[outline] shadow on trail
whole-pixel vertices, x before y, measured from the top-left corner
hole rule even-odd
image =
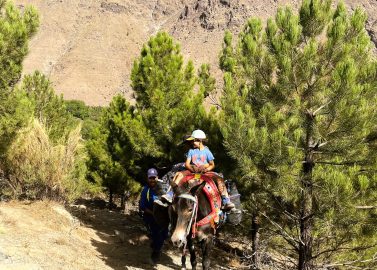
[[[160,270],[181,269],[180,254],[176,247],[173,247],[169,240],[165,242],[162,255],[161,260],[157,266],[152,265],[150,257],[151,254],[150,241],[147,236],[147,231],[142,221],[137,212],[137,206],[131,206],[128,214],[125,214],[118,210],[110,210],[106,208],[106,202],[102,200],[85,200],[81,199],[77,204],[84,207],[74,207],[70,208],[71,214],[80,220],[81,224],[93,229],[98,237],[97,239],[91,239],[91,243],[101,255],[97,256],[111,268],[117,270],[133,270],[138,269],[153,270]],[[229,265],[231,255],[216,247],[212,252],[211,257],[211,269],[238,269]],[[201,258],[198,245],[196,245],[198,260],[198,269],[201,269]],[[191,269],[188,256],[187,261],[188,269]]]
[[[107,265],[113,269],[176,269],[180,269],[180,265],[175,264],[170,256],[166,252],[169,248],[169,243],[165,244],[158,268],[153,266],[150,259],[151,251],[149,246],[150,242],[147,236],[147,231],[144,226],[141,219],[135,210],[131,210],[129,214],[124,214],[117,210],[111,211],[106,209],[103,201],[80,200],[79,204],[86,206],[86,210],[84,207],[75,208],[71,208],[72,215],[79,219],[82,224],[96,231],[99,239],[92,239],[91,243],[97,250],[100,254],[99,256]]]

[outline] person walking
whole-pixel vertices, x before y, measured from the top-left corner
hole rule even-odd
[[[153,207],[154,201],[158,199],[156,192],[157,181],[158,177],[158,171],[154,168],[150,168],[147,172],[147,183],[144,187],[141,193],[139,204],[139,210],[142,214],[143,221],[148,230],[151,243],[150,245],[152,249],[151,258],[152,262],[155,264],[160,260],[161,252],[164,242],[168,236],[168,230],[159,226],[156,221],[153,215]]]

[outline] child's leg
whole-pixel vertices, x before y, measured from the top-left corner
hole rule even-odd
[[[224,207],[225,210],[229,210],[235,207],[235,206],[230,200],[229,195],[227,191],[227,189],[225,185],[224,179],[220,177],[214,177],[216,181],[223,203]]]
[[[174,188],[178,186],[179,186],[180,182],[184,177],[185,176],[184,172],[177,172],[174,177],[171,184],[171,187]]]
[[[213,177],[216,183],[220,193],[221,197],[229,197],[224,181],[224,179],[216,175]]]
[[[181,181],[185,176],[187,174],[186,171],[182,171],[184,172],[177,172],[171,182],[168,190],[167,193],[161,196],[161,199],[166,201],[170,203],[172,202],[173,197],[175,189],[178,187]]]

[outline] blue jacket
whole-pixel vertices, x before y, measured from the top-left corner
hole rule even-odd
[[[153,250],[157,251],[161,251],[164,241],[168,236],[168,229],[160,228],[154,219],[154,217],[148,213],[144,212],[143,219],[146,225],[148,230],[149,230],[152,241],[151,246]],[[139,204],[139,210],[144,211],[148,208],[153,212],[153,204],[154,200],[158,199],[158,197],[153,189],[149,188],[148,186],[144,186],[143,190],[142,190],[140,199]]]
[[[149,188],[148,186],[144,186],[143,190],[142,190],[140,199],[139,204],[139,208],[141,211],[145,211],[146,208],[151,209],[149,210],[153,211],[153,204],[154,200],[158,199],[158,197],[153,189]]]

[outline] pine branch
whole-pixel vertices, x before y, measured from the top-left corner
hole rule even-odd
[[[332,253],[333,253],[340,250],[347,250],[347,248],[340,248],[342,245],[348,242],[348,239],[343,238],[339,241],[336,241],[336,236],[332,237],[327,237],[330,238],[334,238],[336,243],[333,244],[335,245],[331,248],[326,249],[312,256],[312,259],[315,259],[319,257],[324,254],[329,254],[329,253],[331,254],[325,257],[330,257]]]
[[[290,219],[293,221],[294,221],[298,222],[296,221],[300,218],[290,213],[286,210],[284,210],[283,213],[284,214]]]
[[[211,105],[214,105],[219,109],[223,107],[221,105],[212,95],[211,93],[208,97],[211,101]]]
[[[338,262],[331,264],[323,265],[324,268],[331,268],[339,266],[352,266],[361,269],[376,269],[374,268],[368,268],[355,266],[355,264],[364,263],[377,262],[377,253],[375,253],[371,259],[364,260],[358,259],[360,260],[356,260],[344,262]]]
[[[277,223],[270,219],[265,213],[261,212],[259,213],[266,218],[269,222],[277,228],[278,228],[279,231],[281,236],[293,247],[297,250],[298,250],[298,248],[297,244],[299,244],[299,241],[295,239],[291,236]]]
[[[314,163],[321,164],[329,165],[342,166],[347,166],[351,165],[360,164],[363,162],[361,161],[356,161],[340,162],[341,163],[334,162],[318,161],[317,161]]]
[[[328,253],[332,253],[343,250],[344,251],[354,251],[358,252],[363,251],[368,249],[373,248],[377,246],[377,243],[375,244],[365,246],[357,247],[340,247],[344,244],[348,242],[349,242],[349,238],[347,238],[344,236],[338,241],[335,242],[333,247],[322,251],[312,257],[313,259],[317,258],[322,255]],[[336,237],[328,237],[331,238],[335,238],[336,240]],[[328,255],[327,258],[328,258],[332,255]]]
[[[332,102],[330,101],[325,104],[321,106],[311,114],[313,114],[313,116],[316,116],[318,112],[322,110],[322,109],[327,106]]]
[[[376,209],[377,207],[377,206],[355,206],[356,209]]]

